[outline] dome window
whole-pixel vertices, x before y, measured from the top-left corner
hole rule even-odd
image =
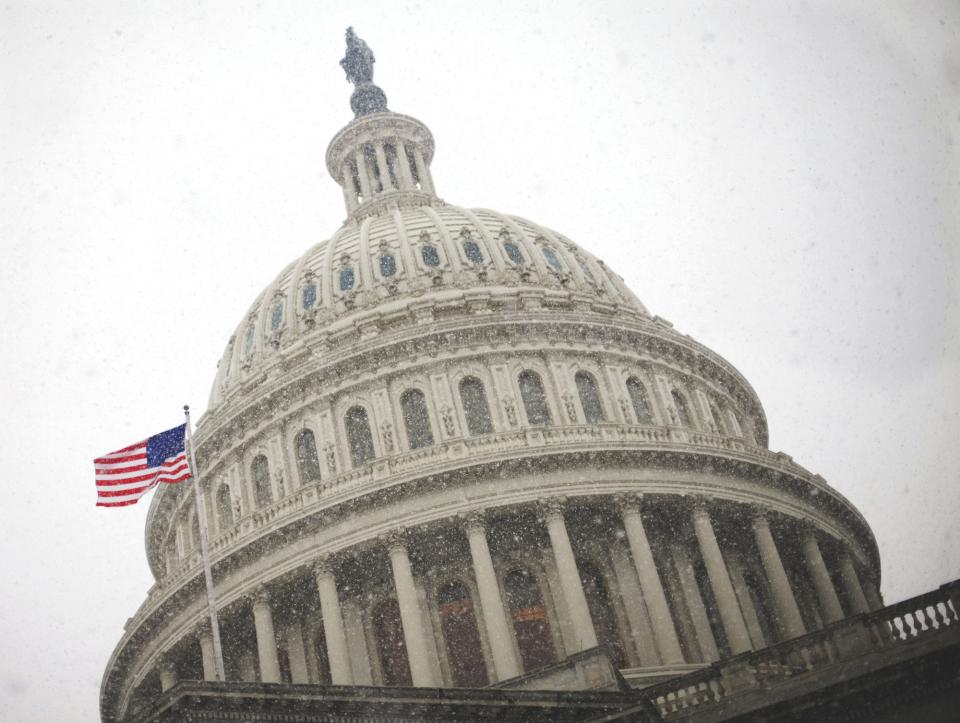
[[[508,257],[512,263],[518,266],[522,266],[524,263],[524,257],[519,247],[513,242],[508,241],[504,243],[504,248]]]
[[[589,372],[581,371],[575,375],[575,384],[577,388],[586,422],[590,425],[605,422],[605,415],[596,380]]]
[[[395,257],[389,253],[383,253],[379,258],[379,264],[381,275],[385,278],[393,276],[396,272],[396,264]]]
[[[591,270],[587,264],[583,259],[578,259],[579,265],[585,276],[591,281],[595,281],[595,278]]]
[[[493,432],[493,427],[484,386],[478,378],[470,376],[463,379],[459,385],[459,390],[469,434],[474,436]]]
[[[693,426],[689,408],[683,394],[674,388],[671,392],[671,397],[677,413],[679,425],[683,427],[692,428]]]
[[[522,372],[518,378],[518,382],[524,407],[529,424],[534,425],[543,425],[550,424],[551,420],[546,395],[541,378],[536,372],[527,370]]]
[[[302,295],[302,305],[304,310],[310,310],[315,306],[317,299],[317,285],[314,283],[309,283],[303,288]]]
[[[353,288],[355,280],[355,276],[353,268],[348,266],[349,267],[342,268],[339,275],[339,283],[341,291],[348,291]]]
[[[436,247],[431,244],[426,244],[421,247],[421,255],[424,263],[430,267],[438,267],[440,264],[440,258]]]
[[[348,410],[345,419],[345,424],[349,445],[352,464],[357,467],[375,458],[375,450],[367,412],[363,407],[355,406]]]
[[[245,355],[249,355],[253,349],[255,337],[255,331],[253,326],[250,326],[247,331],[245,336],[243,349]]]
[[[295,437],[298,467],[302,483],[314,482],[321,479],[321,471],[317,451],[315,436],[310,429],[304,429]]]
[[[432,446],[434,442],[425,396],[419,389],[409,389],[401,395],[400,402],[410,450]]]
[[[271,319],[270,324],[271,330],[275,331],[280,328],[283,320],[283,303],[276,303],[272,309],[271,314]]]
[[[563,267],[554,250],[548,247],[543,247],[542,252],[548,264],[556,270],[561,271]]]
[[[478,244],[471,240],[468,239],[463,241],[463,248],[466,258],[473,263],[477,264],[481,264],[485,261],[481,250]]]
[[[251,464],[251,475],[254,485],[254,494],[258,508],[263,508],[273,503],[273,494],[270,479],[269,464],[265,455],[258,455]]]
[[[628,391],[636,419],[638,424],[653,424],[653,417],[649,400],[646,390],[642,382],[636,377],[629,377],[626,382],[626,387]]]

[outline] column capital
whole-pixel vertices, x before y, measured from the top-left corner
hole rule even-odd
[[[819,528],[813,520],[809,518],[805,518],[800,521],[800,528],[801,538],[804,542],[811,540],[817,543],[817,535]]]
[[[563,513],[567,502],[567,498],[563,496],[542,498],[537,502],[541,514],[547,521],[558,518],[563,519]]]
[[[767,504],[754,502],[749,505],[751,516],[751,523],[754,528],[761,527],[769,527],[769,517],[772,511],[771,507]]]
[[[458,518],[464,530],[468,533],[480,531],[481,532],[486,532],[486,512],[480,509],[458,514]]]
[[[708,500],[706,496],[702,495],[688,495],[685,500],[689,510],[694,519],[709,519]]]
[[[193,636],[199,641],[206,637],[208,638],[212,636],[212,627],[209,618],[204,618],[195,625],[192,632]]]
[[[399,528],[380,535],[379,540],[386,547],[388,552],[391,556],[401,553],[407,553],[409,544],[408,534],[406,528]]]
[[[641,493],[625,493],[614,496],[614,502],[617,508],[623,514],[634,513],[641,514],[646,497]]]
[[[171,672],[176,673],[176,665],[174,656],[171,649],[167,649],[160,652],[156,659],[156,669],[160,671]]]
[[[271,597],[269,592],[265,585],[260,585],[247,595],[247,597],[255,608],[259,606],[269,606]]]
[[[312,573],[316,579],[320,579],[328,577],[334,577],[334,567],[333,558],[328,555],[321,555],[315,559],[311,567]]]

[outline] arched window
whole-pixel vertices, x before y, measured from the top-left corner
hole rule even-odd
[[[486,669],[481,652],[481,644],[472,600],[466,587],[461,582],[452,582],[441,587],[437,595],[437,600],[443,633],[452,674],[454,687],[478,688],[486,686],[489,682]]]
[[[283,320],[283,303],[276,303],[271,310],[271,319],[270,324],[271,330],[276,330],[280,328]]]
[[[355,279],[353,267],[349,267],[342,268],[339,275],[339,286],[342,291],[347,291],[353,288]]]
[[[631,400],[634,413],[638,424],[652,424],[654,420],[646,389],[642,382],[636,377],[631,377],[627,379],[626,386]]]
[[[555,661],[553,645],[541,595],[535,579],[526,570],[518,569],[507,574],[504,580],[505,598],[511,614],[524,671],[528,672],[551,664]]]
[[[424,244],[421,248],[421,254],[424,264],[430,267],[438,267],[440,264],[440,258],[436,247],[431,244]]]
[[[466,258],[473,263],[478,264],[482,264],[484,260],[482,252],[478,244],[472,240],[463,240],[463,248]]]
[[[549,265],[558,271],[562,271],[563,267],[554,250],[548,247],[543,247],[542,252]]]
[[[493,428],[486,396],[482,382],[475,377],[466,377],[459,383],[459,391],[466,419],[469,435],[478,435],[492,432]]]
[[[626,662],[622,643],[616,627],[616,622],[609,594],[603,577],[597,568],[590,563],[578,564],[582,584],[596,635],[599,644],[608,646],[613,657],[615,665],[619,668],[625,667]]]
[[[536,372],[525,370],[518,377],[518,384],[529,425],[543,425],[550,424],[551,418],[544,388],[540,376]]]
[[[375,456],[374,445],[367,413],[363,407],[356,406],[349,409],[345,418],[345,423],[353,466],[360,466]]]
[[[401,395],[400,401],[410,449],[416,449],[431,446],[434,442],[425,395],[418,389],[408,389]]]
[[[224,483],[217,488],[215,501],[217,513],[217,522],[219,531],[224,531],[232,527],[234,523],[231,493],[228,485]]]
[[[253,461],[251,465],[251,475],[253,480],[255,496],[258,507],[264,507],[272,503],[272,493],[269,470],[269,464],[265,455],[258,455]]]
[[[379,655],[384,686],[412,686],[412,680],[402,627],[399,606],[396,600],[391,599],[383,602],[374,610],[373,621]]]
[[[675,388],[671,392],[671,396],[679,418],[679,425],[685,427],[692,427],[691,416],[684,395]]]
[[[585,419],[588,424],[593,424],[605,421],[605,416],[596,381],[592,374],[584,371],[578,371],[575,376],[575,382],[583,410]]]
[[[245,355],[249,355],[253,349],[255,337],[255,330],[253,326],[249,326],[244,339],[243,350]]]
[[[316,445],[315,436],[311,430],[303,429],[295,438],[298,466],[302,482],[318,481],[321,477],[321,472]]]
[[[715,424],[717,432],[720,434],[727,434],[726,424],[722,413],[717,404],[711,399],[709,402],[709,408]]]
[[[315,306],[317,298],[317,286],[315,283],[311,283],[304,286],[302,293],[302,303],[303,309],[307,310],[311,309]]]
[[[524,263],[524,257],[519,247],[514,243],[508,240],[504,245],[505,252],[512,263],[518,266],[522,266]]]
[[[587,278],[591,281],[596,280],[590,268],[584,259],[578,259],[579,265],[581,269]]]
[[[386,278],[393,276],[396,272],[396,264],[395,257],[389,253],[383,253],[379,258],[379,264],[381,275]]]

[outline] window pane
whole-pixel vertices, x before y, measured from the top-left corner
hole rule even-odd
[[[269,466],[267,458],[262,455],[258,455],[253,461],[251,467],[255,496],[258,507],[263,507],[272,503],[272,491],[270,483]]]
[[[438,252],[435,246],[428,244],[421,247],[421,254],[424,262],[427,266],[436,267],[440,265],[440,260]]]
[[[478,688],[486,686],[489,682],[481,651],[481,644],[472,600],[466,587],[461,582],[455,582],[442,586],[437,595],[437,600],[443,635],[447,650],[454,687]]]
[[[550,266],[557,270],[562,270],[562,265],[559,259],[551,248],[545,246],[542,250],[544,256]]]
[[[459,386],[461,399],[466,419],[469,435],[476,435],[489,433],[493,431],[492,422],[484,389],[481,381],[474,377],[467,377],[461,381]]]
[[[509,573],[504,580],[504,589],[507,605],[510,611],[525,673],[554,662],[554,651],[544,607],[536,580],[525,570],[520,569]]]
[[[580,267],[586,277],[592,281],[594,280],[594,276],[591,270],[587,264],[583,259],[580,259],[579,262]]]
[[[308,310],[314,307],[317,299],[317,285],[312,283],[304,286],[302,301],[304,309]]]
[[[549,424],[551,420],[545,393],[540,376],[533,371],[524,371],[519,375],[518,380],[522,400],[529,424],[534,425],[540,425]]]
[[[590,424],[599,423],[605,421],[604,411],[595,379],[591,374],[582,371],[575,374],[575,380],[584,414],[586,422]]]
[[[471,240],[467,240],[463,242],[464,252],[468,260],[478,264],[483,263],[483,255],[477,243]]]
[[[510,260],[518,266],[524,264],[524,258],[520,249],[515,243],[511,242],[504,243],[504,248]]]
[[[651,424],[653,421],[653,417],[645,387],[636,377],[630,377],[626,384],[636,418],[638,424]]]
[[[271,312],[271,330],[278,330],[283,320],[283,304],[275,304]]]
[[[379,263],[381,274],[385,278],[393,276],[396,272],[396,264],[394,256],[391,254],[382,254],[379,259]]]
[[[410,448],[415,449],[430,446],[434,443],[425,396],[417,389],[406,390],[401,397],[401,405]]]
[[[254,336],[255,332],[252,326],[248,328],[244,341],[244,353],[248,354],[252,351],[254,343]]]
[[[374,457],[374,446],[366,410],[361,407],[353,407],[347,413],[345,420],[352,462],[355,467],[361,465]]]
[[[232,504],[231,496],[229,487],[225,484],[221,484],[217,491],[216,498],[217,518],[219,531],[223,531],[229,528],[234,524]]]
[[[354,284],[354,271],[351,266],[341,269],[339,279],[340,289],[343,291],[347,291],[353,288]]]
[[[675,389],[670,392],[679,418],[679,425],[686,427],[692,427],[690,413],[685,398],[678,390]]]

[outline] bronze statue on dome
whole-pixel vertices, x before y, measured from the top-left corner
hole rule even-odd
[[[348,27],[346,34],[347,51],[340,63],[346,73],[347,80],[355,85],[355,89],[350,99],[351,107],[357,117],[374,113],[387,111],[387,100],[383,90],[373,84],[373,66],[375,62],[374,54],[366,42],[357,36],[352,27]]]

